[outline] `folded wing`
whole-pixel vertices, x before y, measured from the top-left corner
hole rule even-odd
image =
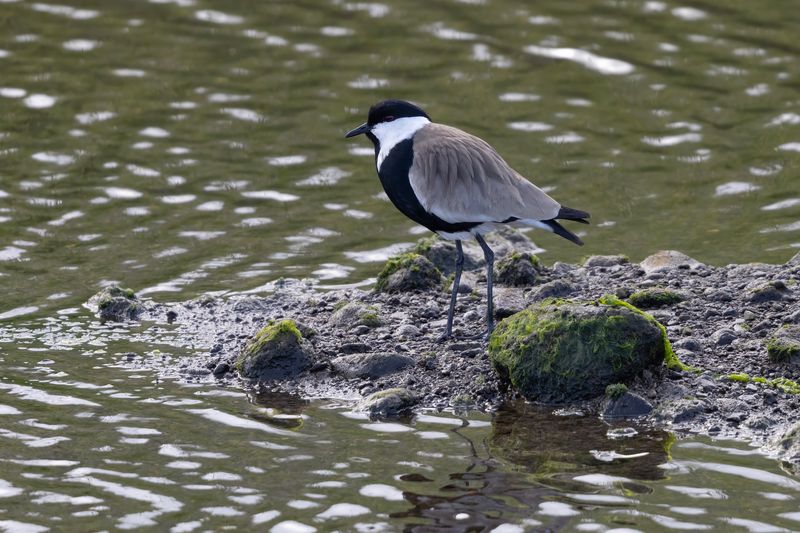
[[[419,130],[414,137],[414,157],[409,174],[412,189],[424,208],[429,212],[448,222],[479,222],[538,221],[554,219],[559,215],[560,204],[511,168],[493,148],[483,140],[452,127],[433,123]]]

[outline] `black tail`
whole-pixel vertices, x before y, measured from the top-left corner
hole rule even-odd
[[[575,221],[586,224],[589,224],[588,220],[584,220],[590,218],[590,214],[587,212],[579,210],[564,206],[561,206],[559,212],[555,218]]]
[[[590,218],[590,214],[587,212],[563,206],[562,206],[554,219],[541,221],[545,224],[556,234],[580,246],[584,244],[582,240],[576,235],[562,226],[556,219],[561,219],[574,221],[586,224],[590,224],[586,219]]]

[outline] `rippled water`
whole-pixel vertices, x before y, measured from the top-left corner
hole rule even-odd
[[[369,283],[383,260],[426,233],[396,212],[381,193],[368,144],[343,139],[344,131],[362,122],[371,102],[390,96],[416,100],[436,118],[489,139],[514,166],[566,204],[593,212],[583,250],[543,234],[533,234],[547,261],[576,261],[586,253],[624,253],[637,260],[660,248],[677,248],[705,262],[786,261],[800,246],[800,101],[797,95],[800,12],[787,2],[513,2],[501,0],[362,2],[335,0],[314,3],[169,1],[50,3],[0,0],[0,369],[0,531],[129,529],[147,525],[157,530],[271,529],[275,531],[412,529],[440,525],[463,530],[721,530],[799,530],[798,484],[770,460],[739,444],[698,440],[675,442],[672,435],[640,429],[635,437],[614,440],[597,420],[551,415],[513,404],[495,415],[436,413],[394,423],[373,423],[352,413],[348,402],[250,396],[207,383],[163,382],[146,366],[168,365],[194,348],[138,335],[136,326],[104,326],[90,320],[79,305],[102,286],[115,281],[160,300],[184,300],[206,292],[267,292],[280,277],[310,277],[324,287]]]
[[[658,1],[584,3],[488,1],[413,2],[207,3],[180,1],[88,2],[74,5],[13,1],[0,3],[0,257],[1,317],[51,310],[62,301],[80,302],[106,282],[116,281],[162,298],[185,298],[205,291],[260,290],[279,277],[312,277],[324,285],[358,283],[373,277],[382,260],[423,233],[385,201],[373,169],[372,150],[364,140],[345,141],[341,134],[362,121],[369,105],[382,97],[397,96],[419,101],[435,118],[488,138],[514,166],[567,204],[592,211],[594,224],[586,229],[587,248],[579,249],[550,235],[534,234],[548,261],[577,259],[591,253],[626,253],[636,260],[661,248],[677,248],[706,262],[786,261],[798,247],[800,131],[797,28],[800,16],[784,2],[715,2],[691,6]]]
[[[190,383],[159,379],[154,371],[142,369],[190,352],[131,341],[138,326],[110,326],[67,315],[36,330],[21,324],[1,338],[3,375],[0,385],[0,531],[90,531],[144,528],[160,531],[257,530],[268,531],[430,531],[434,526],[453,531],[513,532],[551,530],[578,531],[670,531],[674,530],[787,531],[800,529],[800,481],[779,470],[777,463],[743,444],[702,439],[676,441],[674,435],[641,427],[609,426],[594,418],[565,413],[559,416],[524,404],[508,404],[495,414],[431,412],[408,419],[385,422],[371,421],[345,401],[304,401],[296,397],[273,395],[252,396],[205,381]]]

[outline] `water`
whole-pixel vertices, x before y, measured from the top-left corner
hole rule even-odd
[[[594,418],[558,417],[513,404],[495,415],[438,413],[378,426],[352,415],[350,402],[250,396],[207,383],[163,382],[152,369],[194,352],[169,336],[144,338],[134,326],[102,326],[79,306],[101,287],[115,281],[159,300],[185,300],[207,292],[267,292],[280,277],[309,277],[325,287],[369,284],[385,259],[425,234],[387,203],[373,170],[372,149],[363,139],[345,140],[342,134],[362,121],[370,104],[384,97],[403,97],[421,103],[434,118],[490,140],[512,165],[566,204],[593,212],[581,250],[546,234],[532,233],[546,262],[573,261],[594,253],[624,253],[636,261],[661,248],[679,249],[707,263],[784,262],[800,248],[798,48],[796,33],[800,15],[789,3],[614,1],[600,3],[514,2],[504,0],[292,3],[171,1],[50,3],[5,0],[0,2],[0,361],[0,530],[98,530],[175,525],[175,530],[291,527],[292,521],[325,530],[415,529],[438,524],[469,530],[705,529],[761,531],[798,528],[797,484],[772,461],[739,444],[692,439],[674,444],[673,435],[641,428],[634,438],[614,441]]]
[[[507,404],[496,414],[428,412],[406,420],[372,422],[343,400],[307,401],[292,396],[248,394],[206,382],[187,383],[161,379],[146,367],[187,352],[130,341],[137,328],[103,325],[72,316],[50,321],[24,338],[25,325],[13,330],[14,343],[2,338],[4,375],[0,386],[0,531],[73,531],[139,529],[163,531],[226,530],[312,531],[297,524],[323,531],[422,531],[437,527],[457,531],[607,531],[622,527],[629,531],[715,530],[720,531],[787,531],[800,529],[800,481],[781,471],[776,462],[741,443],[695,439],[677,441],[671,433],[641,427],[625,432],[591,417],[561,414],[522,404]]]
[[[360,283],[373,278],[383,258],[424,234],[384,199],[373,168],[371,148],[364,139],[344,140],[343,133],[363,120],[370,104],[389,95],[419,101],[437,120],[462,127],[489,140],[517,168],[564,203],[593,212],[593,225],[585,229],[586,248],[575,247],[552,236],[533,233],[547,261],[575,261],[590,253],[624,253],[637,260],[661,248],[676,248],[707,262],[785,261],[799,248],[797,175],[800,147],[796,26],[800,16],[784,2],[714,2],[693,7],[658,1],[564,5],[560,2],[452,1],[437,7],[424,2],[324,2],[317,5],[258,2],[213,5],[184,0],[175,2],[109,2],[68,5],[14,1],[1,3],[0,70],[0,282],[5,290],[0,316],[50,312],[64,302],[81,302],[103,284],[114,280],[161,298],[184,299],[206,291],[258,290],[279,277],[310,277],[327,286]]]

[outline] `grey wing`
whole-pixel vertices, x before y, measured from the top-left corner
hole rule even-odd
[[[482,140],[457,129],[438,124],[429,124],[422,129],[414,136],[414,158],[409,174],[411,186],[424,208],[429,212],[448,222],[502,222],[512,219],[536,221],[554,219],[558,214],[561,205],[511,168],[493,148]]]

